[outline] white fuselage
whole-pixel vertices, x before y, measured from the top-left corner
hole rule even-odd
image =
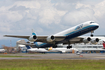
[[[66,36],[66,38],[65,39],[55,43],[55,44],[62,43],[66,41],[69,41],[71,39],[79,36],[87,33],[93,31],[99,27],[99,25],[98,24],[93,22],[93,23],[90,21],[83,23],[68,29],[53,35],[54,36]],[[36,44],[36,46],[40,48],[41,47],[42,48],[46,47],[50,47],[54,44],[45,43],[39,42],[34,43]]]
[[[7,51],[4,49],[0,49],[1,54],[2,53]]]
[[[74,50],[75,54],[78,50],[79,49],[73,48],[68,49],[66,48],[54,48],[50,49],[49,47],[48,51],[51,52],[63,52],[61,53],[73,52]]]
[[[86,23],[82,23],[80,24],[75,26],[63,31],[53,35],[56,36],[68,36],[70,33],[77,32],[83,29],[84,31],[84,27],[85,28],[93,26],[98,26],[98,24],[96,23],[90,24],[90,22],[84,22]]]
[[[42,48],[30,48],[32,49],[27,49],[28,52],[48,52],[46,49]]]

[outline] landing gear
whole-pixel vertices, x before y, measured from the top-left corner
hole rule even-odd
[[[91,34],[91,37],[93,37],[93,34]]]
[[[57,45],[54,45],[53,48],[57,48]]]
[[[72,48],[72,46],[67,46],[67,50],[68,49]]]
[[[89,36],[93,37],[94,35],[92,33],[94,33],[94,31],[92,31],[91,30],[91,35]]]
[[[68,44],[67,49],[69,49],[73,47],[70,45],[70,41],[68,41]]]

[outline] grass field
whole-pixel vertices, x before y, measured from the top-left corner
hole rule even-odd
[[[105,70],[105,60],[0,60],[0,70]]]

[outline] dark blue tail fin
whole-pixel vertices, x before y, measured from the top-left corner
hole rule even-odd
[[[27,50],[28,49],[30,49],[32,48],[28,45],[26,45]]]

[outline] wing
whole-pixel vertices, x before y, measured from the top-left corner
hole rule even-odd
[[[74,38],[69,40],[70,44],[81,43],[82,43],[84,38],[80,37],[76,37]],[[68,44],[68,40],[67,42],[62,43],[64,44]]]
[[[70,44],[81,43],[83,42],[84,37],[76,37],[74,38],[69,40],[70,42]],[[47,42],[46,38],[49,36],[37,36],[37,38],[36,42],[37,42],[50,43],[48,42]],[[29,39],[30,36],[24,36],[12,35],[3,35],[6,37],[11,37],[20,38]],[[65,36],[54,36],[55,38],[54,42],[58,42],[63,40],[67,37]],[[68,44],[68,41],[64,41],[66,42],[63,42],[63,44]],[[29,45],[29,44],[24,43],[24,45]],[[33,46],[31,43],[30,45]]]
[[[24,36],[12,35],[4,35],[4,37],[10,37],[21,38],[27,39],[31,36]]]
[[[37,40],[35,41],[39,42],[50,43],[46,41],[48,40],[46,40],[48,36],[37,36]],[[55,40],[53,41],[56,42],[64,40],[66,37],[67,36],[54,36]]]
[[[48,36],[37,36],[37,38],[36,42],[39,42],[48,43],[50,43],[46,41],[48,40],[46,40]],[[24,36],[12,35],[4,35],[4,37],[11,37],[20,38],[29,39],[30,36]],[[54,36],[55,40],[53,41],[56,42],[64,40],[66,36]]]

